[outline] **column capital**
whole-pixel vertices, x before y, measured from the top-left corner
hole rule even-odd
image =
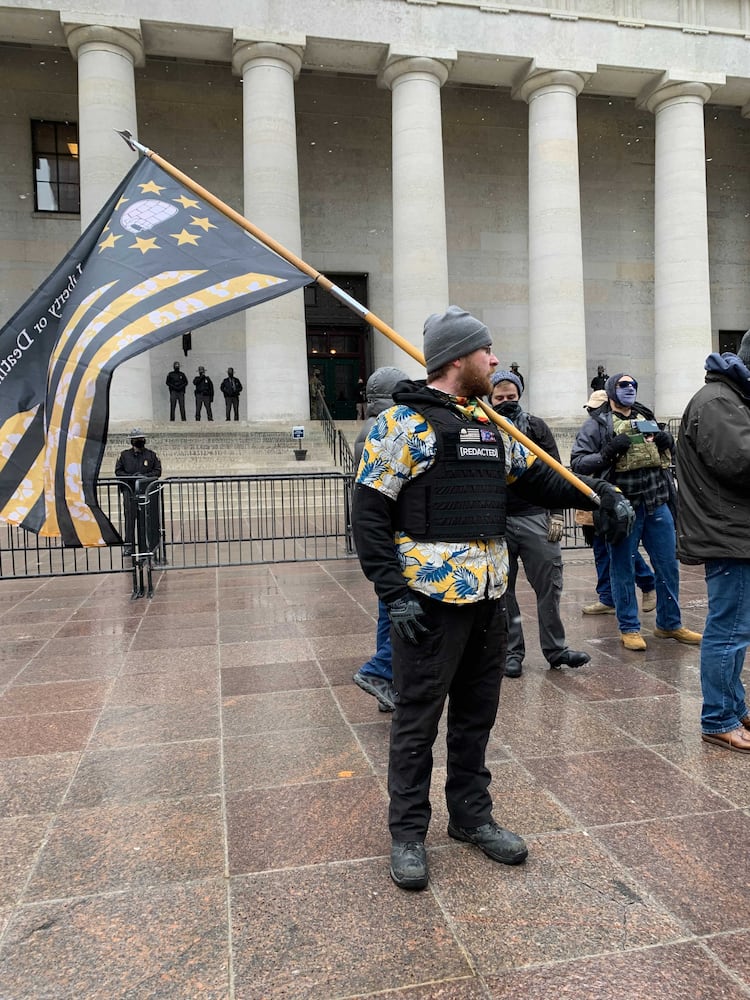
[[[425,54],[402,54],[390,49],[385,65],[378,76],[378,84],[383,87],[392,89],[395,82],[401,77],[407,74],[424,74],[436,78],[441,88],[446,83],[452,66],[457,58],[457,52],[451,49],[441,53]]]
[[[597,68],[595,63],[556,68],[541,67],[534,62],[530,69],[524,70],[513,86],[511,95],[513,99],[528,102],[542,90],[566,90],[573,93],[577,97],[590,77],[595,73]]]
[[[136,67],[145,65],[145,52],[140,29],[140,22],[134,21],[117,25],[85,24],[61,19],[67,42],[74,59],[78,59],[79,52],[84,45],[91,44],[98,48],[109,47],[127,52]]]
[[[655,113],[665,102],[688,98],[697,99],[704,105],[717,88],[725,84],[726,78],[724,74],[702,74],[701,79],[678,71],[666,71],[657,81],[646,86],[641,92],[636,100],[636,107]]]
[[[304,35],[268,37],[258,37],[256,32],[252,34],[248,31],[235,30],[233,42],[232,61],[232,72],[241,77],[248,63],[263,60],[269,63],[284,63],[291,70],[293,78],[297,79],[301,70],[306,40]]]

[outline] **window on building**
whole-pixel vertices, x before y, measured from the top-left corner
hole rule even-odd
[[[76,123],[32,120],[32,149],[34,168],[35,209],[40,212],[80,214],[80,186],[78,152],[78,131]]]

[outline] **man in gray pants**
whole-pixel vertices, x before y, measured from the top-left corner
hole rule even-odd
[[[563,531],[563,514],[561,510],[550,511],[532,504],[509,491],[507,502],[506,533],[509,561],[509,572],[506,599],[508,618],[508,643],[505,677],[521,677],[525,646],[520,610],[515,595],[519,557],[522,561],[525,573],[536,595],[540,642],[544,656],[552,668],[579,667],[591,659],[586,652],[572,650],[567,647],[560,611],[563,576],[563,566],[559,542]],[[514,372],[498,370],[491,375],[492,391],[489,401],[495,410],[513,422],[517,428],[559,461],[559,451],[550,428],[541,418],[525,413],[519,401],[524,389],[521,380]]]

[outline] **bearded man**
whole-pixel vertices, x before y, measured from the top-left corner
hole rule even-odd
[[[433,744],[447,699],[447,777],[445,792],[449,815],[448,835],[476,846],[496,862],[512,865],[524,862],[528,852],[524,839],[494,822],[485,753],[497,710],[507,644],[505,593],[509,569],[505,537],[506,490],[510,489],[548,509],[570,507],[593,509],[595,504],[490,420],[478,402],[491,391],[490,374],[498,363],[486,325],[456,305],[427,318],[423,329],[427,381],[402,381],[393,391],[394,405],[380,414],[365,441],[354,492],[353,529],[360,564],[390,616],[395,710],[392,723],[389,762],[391,877],[400,888],[420,890],[429,883],[425,840],[431,812],[429,797]],[[607,482],[586,481],[600,496],[599,527],[612,539],[627,533],[634,513],[621,494]]]

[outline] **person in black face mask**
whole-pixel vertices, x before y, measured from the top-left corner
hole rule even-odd
[[[508,646],[505,677],[521,677],[525,650],[521,613],[515,595],[519,558],[523,563],[525,573],[536,595],[540,642],[544,657],[553,669],[560,669],[564,666],[579,667],[591,660],[588,653],[568,649],[560,611],[563,577],[563,563],[559,544],[563,531],[563,510],[547,510],[509,492],[507,501],[506,536],[509,560],[508,587],[506,593],[508,620]],[[492,390],[489,400],[494,409],[556,459],[561,460],[552,431],[543,420],[524,411],[519,401],[524,387],[515,372],[499,370],[491,375]]]
[[[149,481],[162,476],[162,466],[159,457],[153,450],[146,448],[146,435],[140,428],[134,428],[130,434],[131,447],[121,452],[115,464],[115,477],[125,482],[121,489],[123,500],[124,526],[124,536],[123,555],[128,556],[133,553],[135,542],[135,525],[137,509],[137,496],[143,493]]]

